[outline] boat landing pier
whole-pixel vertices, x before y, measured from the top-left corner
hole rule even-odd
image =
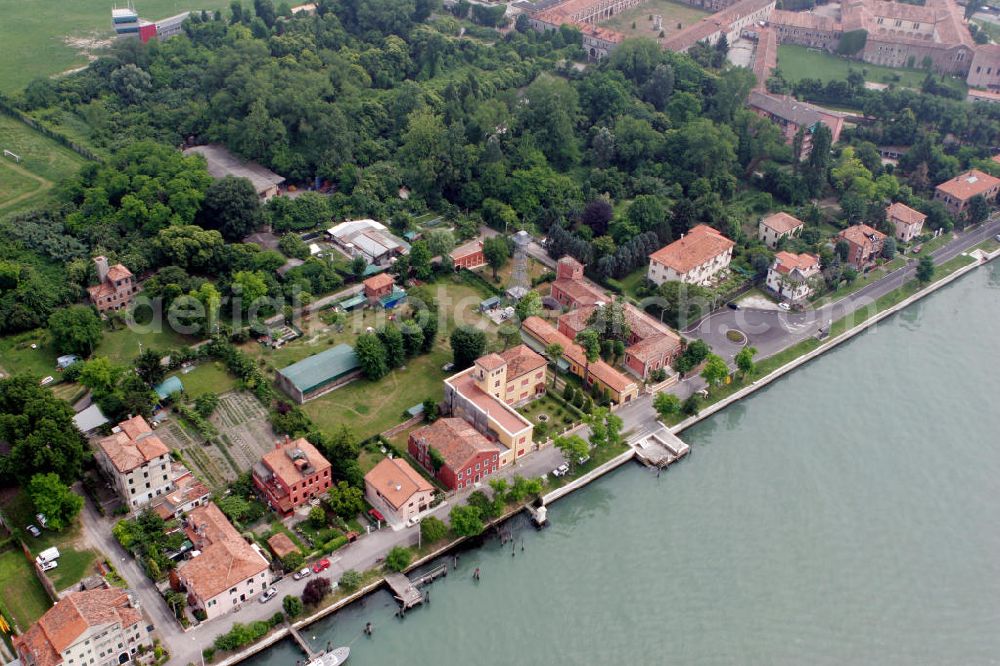
[[[679,460],[690,453],[690,446],[683,441],[661,423],[659,428],[654,431],[642,435],[630,442],[636,453],[637,458],[644,464],[650,467],[663,468]]]
[[[392,591],[394,596],[401,605],[401,611],[405,611],[423,602],[423,595],[409,579],[404,574],[398,573],[391,573],[386,576],[385,580]]]
[[[290,634],[299,646],[308,656],[308,661],[314,660],[318,655],[304,639],[296,628],[290,626],[289,630]]]

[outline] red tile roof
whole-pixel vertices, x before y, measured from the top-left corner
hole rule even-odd
[[[544,344],[559,344],[563,349],[563,356],[582,368],[587,366],[586,355],[581,347],[538,316],[531,316],[522,323],[522,328],[530,335]],[[593,377],[620,393],[636,388],[636,383],[602,360],[598,360],[589,364],[589,372]]]
[[[189,590],[204,602],[251,577],[259,574],[269,568],[266,559],[249,544],[244,539],[216,505],[211,502],[190,511],[185,518],[188,537],[202,554],[182,563],[177,569],[177,573],[186,583]]]
[[[133,277],[133,274],[123,265],[120,263],[110,267],[107,276],[108,279],[113,282]]]
[[[481,367],[488,372],[491,372],[505,365],[505,360],[498,354],[494,353],[490,353],[476,359],[475,364]]]
[[[778,251],[775,256],[775,269],[780,273],[787,274],[797,269],[805,273],[819,268],[819,257],[813,254],[808,253],[796,254],[785,251]]]
[[[708,262],[731,249],[736,244],[713,228],[703,224],[699,224],[691,229],[686,235],[650,255],[650,260],[672,269],[680,274],[685,274],[694,268]]]
[[[984,194],[1000,184],[1000,179],[996,178],[977,169],[973,169],[961,175],[938,185],[936,189],[960,201],[966,201],[975,196]]]
[[[278,532],[269,538],[267,542],[272,552],[277,558],[282,559],[288,555],[300,551],[289,536],[282,532]]]
[[[778,212],[761,219],[761,224],[773,230],[779,234],[786,234],[799,227],[804,226],[804,223],[788,213],[782,212]]]
[[[118,588],[106,588],[70,593],[51,608],[24,634],[14,638],[14,647],[32,657],[36,666],[54,666],[63,662],[61,653],[76,642],[88,629],[118,622],[122,627],[131,627],[142,620],[141,612],[132,606],[132,601],[126,592]]]
[[[892,221],[896,221],[908,225],[922,224],[926,219],[926,215],[909,207],[899,202],[896,202],[888,206],[886,213],[888,218]]]
[[[609,299],[605,294],[596,288],[590,286],[586,281],[559,278],[552,283],[554,288],[558,289],[569,295],[574,302],[581,306],[593,305],[600,302],[607,302]]]
[[[483,250],[483,242],[477,239],[474,239],[452,250],[449,254],[450,258],[454,261],[456,261],[479,252]]]
[[[366,291],[376,291],[390,286],[395,282],[392,276],[386,273],[380,273],[369,278],[363,281],[363,285]]]
[[[305,438],[299,438],[293,441],[288,439],[262,457],[262,463],[289,488],[301,481],[321,473],[325,470],[330,469],[331,465],[323,455]],[[305,464],[301,470],[298,462],[304,460],[313,471],[306,471]],[[296,456],[294,460],[290,453]]]
[[[522,344],[511,348],[505,351],[500,355],[507,364],[507,382],[510,382],[524,375],[535,371],[546,366],[547,362],[544,357],[530,349],[527,345]]]
[[[872,237],[883,241],[887,236],[867,225],[861,224],[851,226],[841,231],[838,236],[854,244],[867,248],[873,246]]]
[[[117,471],[121,473],[127,473],[159,457],[169,453],[168,447],[162,442],[158,436],[153,434],[148,424],[142,416],[137,416],[119,424],[120,431],[98,441],[97,446],[108,458]]]
[[[384,458],[371,470],[365,476],[365,482],[375,488],[383,498],[387,500],[391,506],[397,510],[406,504],[414,494],[421,492],[433,492],[433,487],[426,479],[410,466],[406,460],[398,458]]]
[[[512,435],[522,432],[533,427],[531,423],[527,421],[503,401],[481,390],[478,386],[472,373],[472,369],[469,369],[444,380],[449,384],[462,396],[473,403]]]
[[[440,454],[446,465],[453,470],[462,470],[478,453],[502,453],[501,446],[488,440],[471,425],[461,418],[440,418],[432,424],[420,428],[412,432],[410,436],[416,441],[424,441]]]

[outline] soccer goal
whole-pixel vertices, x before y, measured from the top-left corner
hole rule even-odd
[[[3,153],[5,158],[13,159],[16,163],[20,163],[21,157],[9,150],[4,149]]]

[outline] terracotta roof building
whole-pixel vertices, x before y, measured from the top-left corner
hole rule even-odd
[[[921,234],[923,226],[927,216],[899,202],[895,202],[888,206],[886,210],[887,220],[894,225],[896,239],[902,242],[910,242],[917,236]]]
[[[95,460],[114,485],[123,503],[131,510],[144,506],[173,489],[170,467],[169,449],[153,431],[142,416],[136,416],[118,424],[111,435],[96,441]]]
[[[1000,179],[999,179],[977,169],[973,169],[941,184],[936,187],[934,198],[942,202],[954,216],[963,213],[970,199],[976,196],[983,196],[989,203],[995,199],[1000,188]]]
[[[455,248],[449,255],[455,269],[459,269],[463,268],[471,270],[486,265],[483,249],[483,243],[479,239],[475,239]]]
[[[381,273],[368,278],[363,281],[363,289],[365,296],[371,305],[383,297],[392,293],[394,284],[392,276],[387,273]]]
[[[162,496],[158,502],[154,502],[154,510],[165,520],[178,518],[192,509],[208,502],[211,494],[210,489],[206,486],[181,464],[174,462],[171,466],[171,474],[173,481],[173,489]]]
[[[577,344],[546,321],[535,315],[522,322],[522,337],[535,348],[544,350],[548,345],[559,344],[563,350],[563,358],[569,371],[582,378],[587,374],[588,381],[596,383],[609,392],[611,400],[617,404],[631,401],[638,396],[639,385],[635,380],[623,374],[601,359],[588,364],[583,349]]]
[[[533,425],[510,405],[521,404],[545,392],[545,359],[524,345],[519,345],[500,354],[491,353],[479,358],[473,366],[445,380],[445,412],[464,418],[488,439],[498,441],[504,449],[500,457],[500,465],[505,466],[531,450]]]
[[[286,437],[284,441],[279,441],[274,449],[266,454],[253,467],[251,476],[254,484],[270,507],[286,516],[296,509],[314,498],[323,495],[330,487],[332,482],[330,462],[305,438],[299,438],[294,441]]]
[[[772,248],[776,247],[780,239],[784,237],[791,237],[799,234],[804,227],[804,223],[788,213],[780,212],[766,216],[760,220],[758,228],[759,238],[767,245]]]
[[[385,458],[365,475],[365,496],[368,502],[382,513],[390,523],[403,524],[429,508],[434,496],[434,487],[418,472],[411,467],[407,461],[399,458]]]
[[[99,256],[94,259],[98,277],[98,284],[87,288],[90,299],[96,308],[101,312],[126,308],[134,302],[135,295],[140,291],[140,287],[134,280],[133,274],[122,264],[117,264],[109,267],[107,258]]]
[[[847,261],[859,270],[863,270],[873,263],[880,255],[886,236],[868,225],[862,224],[851,226],[843,230],[838,234],[838,238],[847,241],[849,248]]]
[[[767,287],[784,300],[795,303],[807,298],[813,291],[812,280],[820,275],[820,260],[816,255],[808,253],[797,254],[781,251],[775,254],[775,259],[768,271],[766,282]]]
[[[461,489],[479,482],[501,468],[500,456],[503,447],[489,440],[463,418],[448,417],[439,419],[430,425],[419,428],[411,433],[408,442],[408,449],[411,455],[450,490]],[[435,471],[435,459],[441,465]]]
[[[748,98],[748,106],[758,115],[768,119],[777,124],[781,130],[787,144],[791,145],[799,131],[803,130],[803,140],[800,158],[804,159],[810,154],[812,147],[812,135],[821,123],[830,129],[832,143],[837,143],[844,125],[844,115],[838,112],[831,111],[796,99],[790,96],[772,94],[762,90],[752,90]]]
[[[735,243],[713,228],[700,223],[679,239],[650,255],[650,261],[647,275],[648,279],[658,285],[668,281],[678,281],[691,284],[706,285],[718,273],[729,265]]]
[[[189,511],[184,520],[185,530],[194,547],[190,558],[171,571],[171,583],[187,592],[189,604],[204,611],[209,619],[225,614],[264,591],[271,583],[269,563],[256,545],[247,543],[216,505],[212,502]]]
[[[268,547],[277,559],[282,560],[286,557],[295,553],[300,552],[298,548],[288,535],[283,532],[277,532],[267,540]]]
[[[136,663],[140,646],[152,646],[141,613],[128,592],[117,587],[73,592],[61,599],[22,635],[13,637],[13,646],[24,666],[57,666],[61,664],[112,666]]]

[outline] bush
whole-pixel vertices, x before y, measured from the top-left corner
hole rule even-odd
[[[343,572],[338,584],[340,588],[346,591],[351,592],[357,589],[361,584],[363,579],[360,573],[352,569],[348,569]]]
[[[335,551],[349,543],[347,537],[343,535],[340,535],[326,542],[323,546],[323,550],[332,554]]]
[[[422,540],[428,543],[433,543],[442,540],[447,536],[448,530],[444,522],[433,516],[427,516],[421,522],[420,528]],[[536,434],[538,430],[536,427]]]
[[[285,619],[284,613],[278,610],[270,619],[270,623],[273,628],[283,623]]]
[[[208,647],[202,650],[202,655],[206,663],[209,663],[213,661],[216,651],[214,647]]]
[[[317,605],[325,598],[330,591],[331,587],[331,583],[329,579],[325,577],[314,578],[308,581],[303,591],[301,599],[304,604],[311,605]]]
[[[412,556],[411,552],[408,548],[397,546],[391,549],[386,557],[385,562],[386,567],[392,571],[401,572],[407,568],[411,562]]]
[[[303,604],[301,598],[291,595],[286,595],[282,601],[282,606],[286,615],[290,618],[293,618],[299,615],[303,609]]]
[[[295,571],[302,565],[304,558],[301,552],[295,551],[285,556],[281,561],[282,566],[285,571]]]

